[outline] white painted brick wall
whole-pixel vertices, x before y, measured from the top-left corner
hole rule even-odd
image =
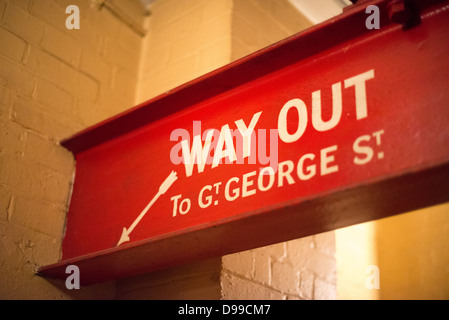
[[[80,6],[82,23],[81,30],[67,30],[65,26],[65,9],[69,2],[62,0],[0,0],[0,212],[0,299],[71,298],[71,296],[33,274],[39,266],[57,262],[59,258],[65,219],[74,169],[74,157],[57,143],[62,139],[69,136],[86,127],[132,106],[134,101],[141,39],[108,12],[91,7],[88,0],[75,1]],[[110,283],[84,290],[81,297],[113,297]]]
[[[223,257],[222,290],[224,299],[336,299],[336,268],[334,231],[287,242],[247,251]]]
[[[152,8],[153,13],[150,19],[151,35],[145,39],[142,56],[142,61],[137,98],[137,102],[141,102],[174,88],[226,64],[231,61],[231,17],[233,4],[233,0],[164,0],[155,2]]]

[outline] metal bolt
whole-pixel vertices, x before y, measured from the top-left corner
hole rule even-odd
[[[388,14],[390,21],[396,23],[404,25],[410,21],[412,17],[411,12],[405,0],[391,0],[387,5]]]

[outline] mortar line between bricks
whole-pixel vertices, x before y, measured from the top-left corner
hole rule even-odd
[[[258,281],[244,277],[244,276],[234,272],[230,271],[229,269],[223,268],[221,272],[226,273],[242,280],[245,280],[251,282],[255,284],[260,285],[267,289],[272,290],[283,295],[292,296],[296,297],[302,300],[305,299],[298,294],[283,292],[278,289],[275,288]]]
[[[64,64],[78,73],[83,75],[87,77],[93,81],[98,85],[101,86],[101,82],[97,79],[91,75],[82,70],[82,69],[71,64],[62,59],[51,52],[42,47],[40,49],[44,52],[48,54],[59,61]]]

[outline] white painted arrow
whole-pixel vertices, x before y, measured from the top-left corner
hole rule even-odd
[[[145,215],[147,212],[160,196],[164,194],[171,186],[177,179],[177,174],[174,170],[170,174],[161,185],[159,188],[158,192],[144,209],[137,218],[128,229],[123,227],[123,231],[120,239],[117,244],[117,246],[121,245],[121,244],[130,240],[129,236],[137,225]]]

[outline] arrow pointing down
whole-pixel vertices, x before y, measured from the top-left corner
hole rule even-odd
[[[121,244],[130,240],[129,236],[137,225],[160,196],[164,194],[171,186],[177,179],[177,174],[174,170],[170,174],[161,185],[157,193],[132,224],[129,228],[123,228],[121,237],[116,246],[120,246]]]

